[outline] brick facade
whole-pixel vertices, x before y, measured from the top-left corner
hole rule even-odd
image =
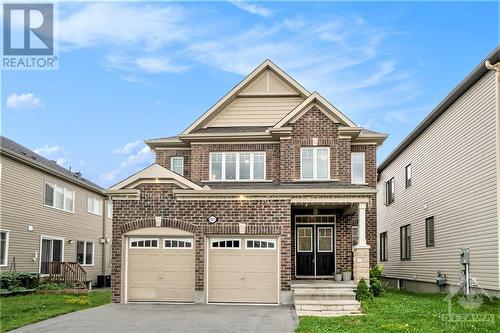
[[[205,282],[205,237],[213,234],[239,234],[239,223],[245,223],[247,227],[246,234],[265,235],[273,234],[280,237],[281,261],[281,290],[288,290],[295,275],[295,237],[293,215],[296,208],[291,205],[290,197],[273,200],[177,200],[172,190],[177,186],[170,184],[142,184],[137,187],[140,191],[140,200],[115,200],[113,210],[113,246],[112,289],[114,302],[120,302],[121,292],[122,234],[128,231],[141,228],[154,226],[154,216],[162,216],[162,226],[168,226],[191,232],[195,235],[195,290],[203,290]],[[288,182],[300,179],[300,147],[313,146],[313,137],[318,139],[317,146],[330,146],[330,175],[332,179],[342,183],[351,183],[351,152],[365,152],[365,175],[368,186],[376,188],[376,145],[351,144],[351,138],[339,137],[339,126],[316,107],[312,108],[293,124],[290,137],[282,139],[275,143],[192,143],[190,149],[156,150],[156,162],[170,170],[170,157],[175,156],[184,156],[184,176],[197,184],[209,180],[209,152],[246,151],[266,151],[266,179],[278,182]],[[353,269],[352,227],[358,224],[358,214],[344,215],[342,207],[324,206],[336,216],[335,244],[336,268],[341,271]],[[376,221],[376,197],[372,195],[366,211],[366,237],[369,250],[369,266],[376,264],[377,248]],[[206,218],[212,215],[218,216],[219,220],[215,225],[208,225]]]

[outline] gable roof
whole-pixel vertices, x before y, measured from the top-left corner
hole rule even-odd
[[[155,163],[132,175],[120,182],[110,187],[109,190],[120,190],[128,187],[138,182],[143,181],[149,182],[153,183],[160,182],[160,180],[171,180],[180,186],[185,189],[201,190],[202,187],[172,171],[156,163]]]
[[[352,121],[317,92],[313,92],[310,96],[301,103],[278,122],[273,128],[275,129],[283,127],[289,123],[293,123],[302,116],[304,112],[308,111],[309,107],[316,103],[321,108],[318,108],[334,121],[341,123],[346,126],[357,127],[355,123]]]
[[[486,61],[490,61],[491,63],[495,64],[500,62],[500,46],[497,46],[493,51],[474,68],[472,72],[455,87],[417,126],[385,159],[380,165],[377,170],[378,173],[382,172],[388,165],[416,139],[440,116],[471,87],[485,75],[489,70],[485,64]]]
[[[234,98],[238,93],[242,93],[248,96],[252,95],[251,88],[253,85],[258,84],[259,78],[266,70],[270,69],[275,77],[282,82],[296,90],[297,94],[303,96],[304,98],[310,94],[307,90],[298,83],[291,77],[271,61],[267,59],[231,90],[222,98],[192,124],[187,129],[183,131],[182,135],[188,134],[201,127],[210,119],[220,112],[224,106]]]
[[[103,194],[104,189],[98,185],[82,177],[80,172],[73,172],[57,164],[56,162],[49,160],[20,144],[3,136],[0,136],[0,148],[1,154],[17,160],[28,165],[62,178],[70,182],[98,193]]]

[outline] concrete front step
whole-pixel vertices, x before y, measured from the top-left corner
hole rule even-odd
[[[295,291],[294,296],[295,300],[355,300],[355,293],[351,291],[352,292],[340,292],[324,291],[320,291],[312,293],[310,292],[304,293],[300,293],[297,291]]]
[[[320,293],[325,294],[332,293],[330,294],[338,293],[342,294],[343,293],[354,293],[354,289],[344,288],[301,288],[299,289],[293,289],[294,293],[299,294],[316,294]]]
[[[295,300],[295,305],[305,305],[303,304],[311,305],[347,305],[345,306],[351,305],[355,305],[359,306],[361,304],[356,300],[337,300],[322,299],[318,300]]]
[[[296,310],[297,316],[299,317],[308,316],[329,317],[347,316],[347,315],[351,316],[356,315],[362,315],[361,311],[348,312],[344,311],[314,311],[300,310]]]
[[[291,289],[293,290],[306,288],[307,289],[319,288],[340,289],[356,289],[356,285],[352,283],[326,282],[319,283],[319,282],[314,283],[308,282],[295,282],[291,284]]]

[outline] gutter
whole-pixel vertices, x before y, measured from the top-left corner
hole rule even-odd
[[[192,196],[228,195],[240,195],[244,194],[263,195],[268,195],[272,194],[277,195],[335,195],[333,194],[342,195],[369,195],[377,193],[376,189],[369,188],[365,189],[340,189],[335,189],[224,189],[196,190],[174,189],[173,193],[179,196],[187,195]]]

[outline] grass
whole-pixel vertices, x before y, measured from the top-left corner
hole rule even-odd
[[[92,291],[87,295],[44,294],[35,294],[5,297],[0,298],[0,332],[5,332],[20,327],[64,314],[82,310],[110,303],[111,295],[109,290],[100,290],[98,291]]]
[[[321,317],[301,317],[296,333],[307,333],[354,332],[358,333],[389,332],[478,332],[500,332],[499,317],[499,301],[485,302],[479,308],[467,309],[458,303],[464,299],[454,298],[452,302],[452,313],[464,315],[487,315],[489,321],[481,321],[463,320],[463,316],[454,322],[445,320],[448,310],[448,302],[444,299],[446,295],[438,294],[421,294],[406,292],[392,291],[386,293],[382,296],[362,303],[364,315],[360,316],[346,316],[333,318]],[[469,318],[481,319],[478,317],[470,316]]]

